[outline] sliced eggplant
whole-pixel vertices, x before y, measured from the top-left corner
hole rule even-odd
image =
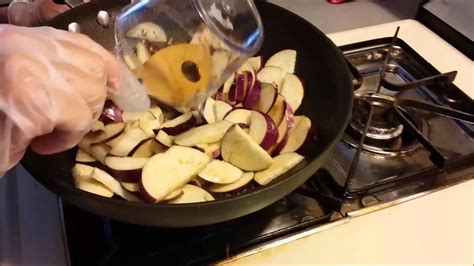
[[[268,83],[276,87],[276,88],[280,88],[284,77],[285,73],[281,68],[273,66],[266,66],[260,70],[257,75],[257,80],[261,82],[262,83]]]
[[[139,158],[148,158],[156,154],[165,152],[168,148],[168,147],[162,144],[155,139],[148,139],[146,140],[145,140],[140,144],[133,150],[132,150],[130,154],[132,157]]]
[[[266,185],[279,176],[285,173],[292,168],[302,161],[304,157],[296,153],[284,153],[286,154],[281,154],[273,158],[273,162],[270,167],[262,171],[255,173],[254,180],[262,186]]]
[[[169,201],[168,202],[168,203],[175,204],[181,204],[194,203],[201,202],[210,201],[214,200],[214,198],[210,193],[203,189],[199,187],[188,184],[186,184],[182,189],[182,195],[176,198]]]
[[[92,146],[91,147],[91,154],[95,159],[103,164],[106,157],[110,152],[111,151],[111,147],[105,144],[100,144]]]
[[[137,146],[143,141],[149,137],[139,128],[132,128],[124,133],[120,140],[116,145],[110,152],[110,154],[117,156],[126,156]]]
[[[233,125],[224,136],[221,146],[221,153],[224,160],[246,171],[257,171],[265,169],[270,166],[272,162],[272,158],[265,150],[237,125]]]
[[[78,149],[76,154],[75,161],[81,163],[91,163],[96,161],[96,159],[94,158],[88,153],[82,150],[83,149]]]
[[[203,116],[207,123],[211,124],[212,123],[216,122],[215,102],[215,100],[211,98],[208,98],[205,103],[203,111]]]
[[[84,191],[101,196],[105,197],[110,198],[114,195],[114,192],[107,188],[106,186],[92,178],[87,179],[81,178],[75,178],[75,187]]]
[[[253,111],[241,108],[236,108],[229,112],[225,115],[224,120],[231,122],[235,124],[243,124],[250,125],[251,112]]]
[[[211,124],[207,124],[199,127],[193,128],[175,137],[174,142],[179,145],[191,147],[200,144],[205,144],[214,143],[220,141],[229,128],[233,125],[233,123],[223,120]]]
[[[285,145],[280,152],[281,153],[295,152],[304,144],[307,138],[311,128],[311,121],[308,117],[304,116],[296,116],[294,119],[294,127],[289,131],[288,135],[288,139]]]
[[[94,167],[88,165],[77,163],[73,166],[72,173],[72,174],[74,178],[82,178],[86,179],[91,177],[94,169]]]
[[[173,137],[169,136],[165,131],[161,130],[157,133],[157,134],[155,138],[157,141],[164,145],[168,147],[171,147],[173,145],[174,141]]]
[[[177,189],[179,190],[176,190],[167,196],[165,197],[164,201],[167,201],[172,200],[182,195],[183,194],[183,190],[181,189]]]
[[[113,123],[105,126],[103,131],[99,131],[92,134],[94,134],[90,140],[90,143],[93,147],[93,145],[102,144],[107,142],[113,139],[118,136],[124,131],[125,125],[124,123]]]
[[[95,121],[93,125],[91,130],[92,132],[103,131],[105,130],[105,126],[103,122],[101,121]]]
[[[118,157],[105,157],[105,164],[108,168],[111,174],[118,180],[122,182],[137,183],[141,179],[142,169],[149,158]]]
[[[143,65],[151,56],[149,49],[143,41],[139,41],[136,46],[137,54],[138,61]]]
[[[201,172],[199,172],[198,176],[207,181],[218,184],[229,184],[234,182],[241,178],[243,174],[243,171],[229,163],[219,160],[214,160],[209,163],[206,166]]]
[[[176,146],[172,146],[167,152],[155,155],[148,160],[143,169],[141,181],[141,191],[145,199],[150,202],[158,202],[164,200],[169,194],[183,186],[194,178],[206,165],[210,160],[207,155],[195,149],[186,147]]]
[[[249,64],[252,66],[255,72],[258,72],[261,68],[263,64],[263,60],[262,56],[258,56],[256,57],[252,57],[248,59]]]
[[[271,66],[278,67],[285,73],[294,73],[295,69],[297,54],[298,53],[294,50],[290,49],[286,49],[279,52],[275,54],[269,58],[265,65],[265,67]]]
[[[130,193],[122,187],[122,186],[116,179],[106,172],[100,169],[96,168],[95,167],[91,177],[93,178],[104,185],[109,189],[119,196],[129,201],[138,202],[140,202],[140,199]]]
[[[231,105],[223,101],[216,100],[215,102],[215,106],[216,120],[217,121],[223,120],[226,114],[233,109]]]
[[[244,172],[241,178],[234,182],[229,184],[213,184],[208,187],[209,192],[220,193],[224,193],[232,191],[239,189],[243,187],[252,181],[254,177],[254,172]]]
[[[142,120],[151,120],[155,119],[155,118],[152,113],[148,112],[150,111],[140,112],[126,112],[126,111],[122,113],[122,117],[124,122],[136,122]]]
[[[300,79],[296,76],[292,74],[286,74],[281,86],[280,90],[280,94],[285,97],[285,101],[289,104],[294,112],[296,112],[301,104],[304,97],[304,88],[302,83]]]
[[[143,22],[139,24],[138,24],[129,30],[126,35],[128,38],[132,38],[154,42],[163,43],[167,42],[167,37],[165,32],[162,27],[152,22]]]
[[[132,192],[139,192],[140,190],[139,183],[134,183],[120,182],[121,184],[127,191]]]
[[[182,133],[188,130],[193,127],[196,123],[196,119],[191,112],[189,112],[175,118],[171,120],[166,121],[162,126],[162,130],[168,134],[174,136]]]
[[[271,148],[278,140],[278,131],[276,126],[274,122],[269,115],[258,111],[251,111],[251,121],[248,135],[264,149],[267,150]]]

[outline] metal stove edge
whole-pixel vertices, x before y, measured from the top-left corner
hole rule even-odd
[[[451,187],[462,184],[473,179],[469,178],[457,182],[442,186],[429,190],[410,195],[391,201],[383,202],[359,209],[354,211],[348,212],[346,217],[336,219],[331,222],[318,226],[310,227],[300,232],[268,242],[247,250],[215,263],[212,265],[224,265],[228,263],[237,261],[241,259],[285,244],[308,237],[335,227],[348,223],[353,219],[359,217],[378,211],[392,207],[409,201],[420,198],[445,189]]]

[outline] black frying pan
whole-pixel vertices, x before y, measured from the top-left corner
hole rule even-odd
[[[22,161],[23,166],[42,184],[68,202],[93,213],[121,221],[135,224],[170,227],[181,227],[211,224],[236,218],[254,212],[267,206],[288,194],[301,185],[320,168],[323,162],[327,159],[332,148],[340,139],[349,120],[353,98],[352,86],[348,68],[340,51],[326,36],[311,24],[294,14],[273,4],[259,1],[257,5],[264,23],[265,39],[261,54],[266,58],[283,49],[295,49],[298,53],[296,72],[304,81],[306,90],[304,101],[297,113],[307,115],[313,122],[317,138],[307,145],[303,154],[306,159],[293,169],[264,187],[256,186],[239,195],[210,202],[177,205],[161,204],[135,203],[113,198],[111,199],[98,196],[79,190],[74,187],[71,171],[74,163],[75,149],[51,156],[39,156],[29,150]],[[114,16],[129,1],[99,0],[75,8],[53,19],[48,25],[65,30],[72,21],[80,24],[82,32],[112,51],[114,44],[113,20],[110,28],[104,28],[96,22],[97,12],[104,9]]]

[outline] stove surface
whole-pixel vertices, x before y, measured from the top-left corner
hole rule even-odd
[[[389,90],[383,87],[376,93],[380,79],[380,72],[383,66],[390,47],[391,58],[388,63],[385,79],[393,84],[403,84],[435,75],[441,74],[421,57],[402,40],[398,39],[392,48],[392,38],[383,38],[340,47],[348,60],[357,70],[361,80],[355,92],[356,98],[366,101],[367,97],[372,99],[376,98],[376,102],[371,104],[378,108],[374,115],[373,123],[380,125],[380,120],[384,121],[393,120],[396,125],[389,131],[382,131],[379,127],[378,133],[366,137],[359,161],[355,168],[354,177],[347,186],[350,193],[363,193],[382,184],[424,175],[433,175],[440,171],[435,167],[430,159],[430,151],[424,148],[414,135],[411,130],[402,124],[396,116],[393,106],[395,99],[409,99],[448,107],[464,111],[468,113],[474,113],[474,102],[453,84],[435,84],[402,91]],[[470,124],[428,112],[411,108],[407,108],[410,117],[419,130],[444,154],[450,167],[455,167],[460,164],[465,166],[466,162],[474,160],[474,125]],[[363,110],[353,110],[353,120],[346,131],[343,141],[339,143],[328,164],[327,168],[331,169],[331,175],[335,178],[339,185],[344,186],[360,140],[360,129],[354,129],[359,116],[366,117],[368,113]],[[387,132],[398,133],[397,137],[385,140]]]
[[[120,223],[93,215],[66,204],[62,205],[64,222],[71,265],[137,265],[162,263],[176,265],[207,264],[222,260],[284,240],[325,225],[339,222],[357,213],[367,213],[393,204],[403,202],[408,198],[473,178],[474,174],[474,145],[472,125],[428,112],[406,108],[411,120],[446,157],[446,168],[438,169],[430,159],[430,152],[418,140],[392,109],[395,99],[409,99],[446,106],[474,114],[472,100],[452,84],[431,85],[401,92],[390,91],[385,88],[374,94],[379,84],[381,70],[388,52],[394,57],[389,62],[385,79],[396,84],[404,84],[440,73],[422,58],[402,40],[398,40],[390,50],[392,38],[383,38],[340,47],[356,70],[354,74],[354,83],[359,87],[354,92],[358,99],[357,108],[344,138],[337,146],[330,160],[311,178],[301,187],[283,199],[262,210],[247,216],[227,222],[201,227],[176,229],[144,227]],[[353,162],[368,113],[366,108],[369,97],[369,104],[376,107],[373,121],[370,125],[369,141],[365,142],[357,164]],[[354,168],[353,177],[348,179],[351,164]]]

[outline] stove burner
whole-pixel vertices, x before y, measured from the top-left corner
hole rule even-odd
[[[366,137],[378,140],[390,140],[398,137],[402,134],[403,126],[399,121],[393,109],[393,101],[395,100],[390,97],[381,95],[356,95],[356,100],[354,103],[353,114],[353,118],[350,126],[360,134],[362,134],[370,111],[370,104],[374,110],[373,117],[368,129]]]
[[[375,154],[393,156],[402,155],[418,149],[421,145],[417,140],[415,135],[409,130],[405,130],[396,113],[393,104],[396,98],[386,95],[363,92],[355,92],[356,97],[352,114],[352,120],[346,130],[346,133],[343,139],[344,141],[354,147],[358,147],[360,142],[371,107],[373,108],[373,116],[367,132],[363,147],[364,150]],[[410,113],[410,119],[422,132],[426,132],[426,128],[421,118]]]

